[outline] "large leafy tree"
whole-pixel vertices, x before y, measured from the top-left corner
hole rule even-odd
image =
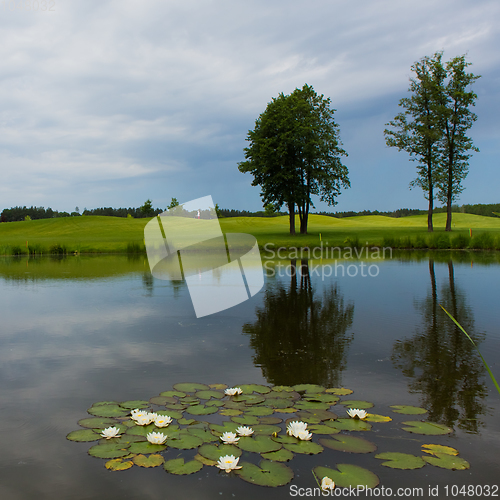
[[[252,173],[254,177],[252,184],[261,186],[261,196],[265,205],[271,203],[278,211],[284,204],[288,208],[290,220],[290,234],[295,234],[295,210],[299,212],[300,232],[306,235],[309,210],[313,205],[312,196],[316,195],[331,206],[336,204],[335,198],[340,194],[341,188],[349,188],[348,170],[341,162],[341,157],[348,155],[341,147],[339,136],[339,128],[334,119],[334,110],[330,106],[330,99],[316,93],[312,87],[306,84],[289,95],[281,94],[270,102],[265,110],[256,121],[254,130],[248,132],[247,140],[251,145],[245,149],[245,161],[239,163],[239,171]]]

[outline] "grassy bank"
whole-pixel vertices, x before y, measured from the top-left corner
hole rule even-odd
[[[398,218],[382,216],[365,216],[336,219],[331,217],[315,215],[309,216],[309,234],[292,236],[288,235],[288,217],[264,218],[231,218],[219,219],[224,233],[249,233],[256,237],[261,248],[268,244],[277,248],[305,247],[314,248],[322,245],[329,247],[362,246],[366,245],[397,248],[448,249],[446,248],[500,250],[500,219],[467,214],[453,214],[453,230],[450,234],[444,231],[446,214],[436,214],[434,218],[435,232],[428,234],[426,215],[421,215]],[[0,255],[96,253],[144,253],[143,230],[149,219],[132,219],[98,216],[77,217],[50,219],[5,223],[0,224]]]

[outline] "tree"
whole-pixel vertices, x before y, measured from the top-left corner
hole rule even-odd
[[[144,214],[145,217],[150,216],[152,215],[154,211],[152,205],[152,200],[148,199],[147,199],[145,203],[140,207],[140,211]]]
[[[472,64],[465,61],[465,55],[454,58],[446,64],[446,72],[449,78],[439,94],[438,115],[443,136],[440,145],[440,158],[443,174],[438,182],[438,198],[442,203],[446,203],[447,209],[446,231],[451,231],[452,215],[452,205],[464,188],[461,184],[468,173],[468,160],[472,156],[469,151],[479,152],[478,148],[474,146],[472,139],[466,136],[466,132],[478,118],[469,108],[475,105],[476,93],[466,89],[481,76],[466,72],[466,68]]]
[[[261,185],[261,195],[264,205],[271,204],[278,210],[285,204],[288,208],[290,223],[290,234],[295,234],[295,207],[299,214],[301,235],[307,233],[309,207],[314,207],[311,196],[315,195],[330,205],[334,205],[342,187],[346,188],[350,186],[347,169],[340,161],[341,156],[347,156],[346,152],[340,147],[339,128],[334,119],[334,110],[330,108],[330,99],[316,93],[312,87],[305,84],[301,89],[297,89],[291,94],[286,96],[282,93],[268,104],[266,109],[256,121],[254,130],[249,131],[246,139],[251,145],[244,149],[246,161],[238,163],[239,170],[244,173],[252,173],[254,177],[252,185]]]
[[[434,189],[439,171],[438,156],[438,144],[442,134],[436,110],[437,106],[436,101],[444,76],[440,62],[442,54],[436,53],[433,60],[426,56],[412,66],[412,71],[416,74],[416,78],[411,78],[409,90],[412,94],[411,97],[400,99],[399,106],[405,110],[398,114],[395,119],[387,124],[396,130],[385,129],[386,144],[391,147],[397,147],[399,151],[405,151],[409,153],[412,161],[418,161],[417,171],[418,177],[410,183],[410,187],[417,186],[421,187],[428,202],[428,231],[433,232],[432,214],[433,214]]]
[[[171,201],[172,202],[168,205],[167,209],[170,209],[175,208],[175,207],[180,205],[180,204],[176,198],[172,198]]]

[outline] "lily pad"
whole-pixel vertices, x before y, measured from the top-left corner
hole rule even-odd
[[[219,436],[223,434],[225,432],[236,432],[236,429],[241,425],[234,422],[230,422],[226,421],[221,425],[217,424],[209,424],[209,428],[212,430],[215,435]]]
[[[143,455],[138,455],[133,458],[134,463],[139,466],[148,468],[160,466],[164,463],[164,457],[158,454],[154,454],[147,457]]]
[[[182,418],[178,420],[178,423],[181,425],[190,425],[196,423],[194,422],[198,422],[194,419],[190,419]]]
[[[229,387],[225,384],[211,384],[208,386],[212,389],[220,390],[224,390]]]
[[[284,448],[294,453],[303,454],[318,454],[324,451],[324,448],[319,444],[312,441],[303,441],[293,438],[296,442],[292,443],[283,444]]]
[[[135,425],[135,426],[128,429],[127,429],[126,433],[132,435],[137,435],[146,437],[148,433],[155,432],[159,429],[153,423],[143,426]]]
[[[82,442],[89,442],[98,440],[102,437],[91,429],[81,429],[74,431],[70,432],[65,438],[71,441]]]
[[[350,408],[361,409],[366,409],[374,407],[373,403],[365,401],[355,400],[345,400],[339,403]]]
[[[219,414],[225,416],[235,416],[242,415],[243,413],[243,411],[235,409],[227,408],[229,409],[224,409],[219,411]]]
[[[334,436],[330,439],[324,438],[319,438],[319,443],[324,446],[339,451],[354,453],[370,453],[376,450],[377,448],[375,444],[365,439],[348,435],[341,434]]]
[[[422,451],[431,454],[443,453],[456,456],[460,453],[454,448],[442,445],[432,444],[423,444],[422,447]]]
[[[131,444],[129,449],[128,449],[130,453],[145,454],[157,453],[166,449],[167,447],[165,444],[161,445],[157,444],[153,444],[147,441],[143,441],[141,442],[136,442]]]
[[[234,445],[224,444],[217,445],[213,444],[204,444],[198,449],[198,453],[202,456],[210,460],[218,461],[221,456],[232,455],[236,458],[242,455],[242,450]]]
[[[296,413],[297,411],[297,409],[292,407],[288,408],[280,409],[275,409],[274,412],[277,413]]]
[[[254,392],[261,394],[266,394],[272,391],[271,390],[270,388],[266,386],[258,384],[244,384],[242,385],[238,385],[238,387],[242,390],[243,394],[251,394]]]
[[[452,455],[445,453],[435,453],[435,456],[423,456],[422,458],[431,465],[447,469],[456,470],[464,470],[470,468],[470,464],[465,460],[457,456]]]
[[[302,420],[313,417],[319,419],[319,421],[333,420],[338,418],[337,414],[330,411],[318,409],[311,409],[309,410],[304,410],[297,412],[297,416]]]
[[[312,425],[308,427],[308,430],[314,434],[325,435],[336,434],[340,433],[340,429],[332,427],[327,425],[321,424],[315,424],[317,425]]]
[[[87,428],[94,429],[103,429],[111,426],[115,426],[119,421],[112,418],[108,418],[94,417],[92,418],[88,418],[82,419],[77,422],[80,426]]]
[[[184,458],[178,458],[176,459],[171,459],[164,463],[164,469],[168,472],[172,474],[181,475],[186,475],[190,474],[195,473],[202,469],[204,464],[197,460],[185,462]]]
[[[368,413],[365,419],[363,419],[364,421],[377,422],[387,422],[392,421],[391,417],[375,414]],[[354,420],[358,420],[356,419],[351,419]]]
[[[401,428],[408,432],[419,434],[428,435],[442,435],[452,433],[453,429],[442,424],[434,423],[430,422],[412,421],[405,421],[407,422],[402,422],[403,424],[409,426]]]
[[[123,408],[117,404],[102,404],[104,405],[93,406],[86,411],[90,414],[99,417],[123,417],[129,414],[131,412],[128,410]]]
[[[260,421],[258,417],[247,415],[243,415],[245,416],[235,416],[231,418],[232,421],[238,423],[242,425],[254,425],[259,424]]]
[[[294,456],[294,454],[289,450],[285,448],[281,448],[280,450],[275,451],[261,454],[264,459],[279,462],[285,462],[291,460]]]
[[[188,406],[187,404],[175,403],[167,403],[169,402],[163,404],[168,409],[176,411],[182,411],[189,407]],[[153,398],[151,399],[155,399],[157,398]]]
[[[245,414],[247,415],[256,416],[265,416],[272,415],[275,411],[271,408],[266,407],[262,406],[253,406],[245,410]]]
[[[140,400],[130,400],[132,401],[127,401],[120,403],[121,408],[122,407],[130,410],[135,409],[143,409],[148,407],[149,406],[149,402],[148,401]]]
[[[347,418],[341,418],[334,421],[329,421],[325,422],[326,425],[339,430],[352,431],[369,431],[372,427],[372,425],[364,420],[359,419]]]
[[[232,397],[232,401],[235,402],[242,402],[248,405],[252,405],[261,403],[267,400],[263,396],[256,394],[241,394],[236,396]]]
[[[315,393],[320,393],[325,391],[325,387],[313,384],[299,384],[294,386],[293,385],[293,389],[298,392]]]
[[[117,471],[126,470],[132,467],[133,466],[133,462],[129,461],[124,461],[121,459],[113,459],[106,462],[105,466],[108,470]]]
[[[220,407],[224,406],[224,402],[219,400],[210,400],[205,403],[206,406],[213,406]]]
[[[149,403],[161,406],[163,406],[167,404],[176,404],[178,400],[177,399],[173,397],[163,396],[156,396],[151,398],[150,397]]]
[[[182,398],[186,396],[186,392],[176,391],[168,390],[170,391],[165,391],[160,393],[160,396],[173,397],[178,397]]]
[[[395,452],[386,452],[375,455],[375,458],[380,459],[387,460],[380,465],[392,468],[399,469],[417,469],[422,468],[425,464],[424,460],[420,457],[410,454]]]
[[[281,386],[275,386],[271,389],[274,391],[279,392],[290,392],[294,391],[293,387],[289,386],[279,385]]]
[[[109,458],[107,459],[115,458],[119,458],[125,456],[129,454],[129,452],[126,448],[129,446],[127,445],[103,444],[99,444],[91,447],[88,451],[89,455],[93,456],[97,458]]]
[[[222,399],[225,395],[224,393],[219,391],[213,390],[208,390],[204,391],[198,391],[195,395],[196,397],[200,399],[204,399],[208,400],[212,398],[218,399]]]
[[[283,420],[282,418],[276,417],[263,417],[259,419],[261,424],[272,425],[278,424],[282,422]]]
[[[359,466],[350,464],[337,464],[337,470],[321,466],[314,467],[313,471],[318,479],[327,476],[333,480],[338,487],[352,487],[363,486],[366,488],[375,488],[380,482],[378,477],[372,472]]]
[[[303,410],[318,409],[327,410],[329,409],[331,405],[330,403],[326,403],[311,401],[306,401],[302,400],[304,401],[295,402],[294,406],[299,410]]]
[[[254,431],[255,435],[260,434],[267,435],[271,435],[275,433],[279,433],[281,431],[281,427],[273,425],[259,424],[255,425],[253,425],[252,428]]]
[[[244,480],[250,483],[262,486],[275,487],[286,485],[293,479],[294,475],[292,469],[280,462],[274,462],[266,460],[262,460],[258,466],[254,464],[246,462],[241,463],[242,468],[234,472]]]
[[[211,432],[205,429],[199,428],[188,428],[187,431],[188,433],[193,435],[197,437],[206,443],[211,442],[219,441],[219,438],[211,433]]]
[[[317,402],[328,403],[331,405],[335,404],[340,398],[334,395],[328,394],[312,394],[314,395],[305,394],[304,396],[304,400]]]
[[[393,408],[392,412],[403,414],[423,414],[428,413],[426,412],[428,411],[423,408],[407,405],[391,405],[390,408]]]
[[[171,437],[169,437],[166,442],[168,446],[178,449],[193,449],[203,444],[204,440],[201,438],[185,431],[183,431]]]
[[[194,459],[200,462],[205,465],[212,466],[216,465],[217,463],[217,461],[215,460],[211,460],[199,454],[198,454],[194,456]]]
[[[354,392],[350,389],[344,388],[327,388],[325,392],[334,394],[339,396],[352,394]]]
[[[208,390],[210,389],[208,385],[197,383],[178,383],[173,386],[173,388],[177,391],[186,393],[190,393],[199,391]]]
[[[183,418],[183,413],[180,411],[174,410],[168,409],[170,410],[160,410],[155,412],[159,415],[165,416],[169,416],[173,419],[179,420],[179,419]]]
[[[217,407],[211,406],[200,405],[202,404],[199,405],[191,406],[186,409],[186,413],[188,413],[192,415],[207,415],[215,413],[217,413],[218,409]]]
[[[237,446],[244,451],[260,453],[264,453],[273,452],[278,450],[282,448],[281,444],[271,439],[270,437],[262,435],[258,435],[254,437],[241,437],[238,442]]]
[[[281,398],[269,398],[267,399],[266,400],[266,406],[276,408],[282,409],[287,408],[291,406],[293,406],[293,402],[287,399]]]
[[[94,407],[108,405],[118,405],[119,403],[115,401],[102,401],[98,402],[94,402],[92,406]]]

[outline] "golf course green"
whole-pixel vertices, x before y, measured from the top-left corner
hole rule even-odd
[[[291,236],[289,232],[289,221],[287,216],[263,218],[251,217],[220,218],[220,225],[224,233],[248,233],[255,236],[262,249],[266,244],[276,247],[343,247],[380,246],[396,248],[432,248],[443,249],[452,248],[500,250],[500,218],[487,217],[469,214],[453,213],[452,233],[444,231],[446,214],[434,214],[434,233],[427,233],[427,215],[420,215],[397,218],[375,215],[339,218],[317,215],[309,215],[308,234]],[[144,253],[144,227],[150,219],[139,219],[98,216],[79,216],[75,217],[44,219],[4,223],[0,224],[0,255],[95,253]]]

